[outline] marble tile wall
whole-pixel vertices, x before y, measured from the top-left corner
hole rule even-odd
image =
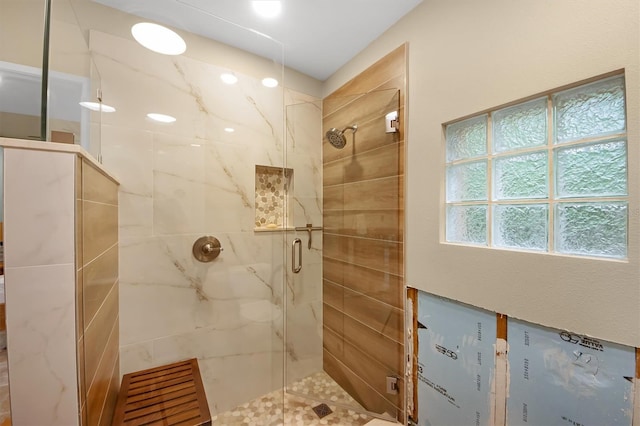
[[[286,380],[287,385],[316,373],[322,371],[322,232],[313,231],[311,248],[308,247],[309,235],[307,231],[288,231],[287,235],[286,266],[286,333],[287,337]],[[294,169],[294,180],[291,190],[292,215],[288,224],[289,228],[302,227],[311,224],[317,227],[322,225],[322,165],[320,140],[321,124],[321,102],[311,97],[291,94],[286,100],[286,152],[288,166]],[[300,238],[302,246],[302,270],[296,274],[292,272],[290,255],[291,245],[295,238]]]
[[[29,146],[40,142],[27,141],[24,148],[5,148],[6,170],[6,266],[7,314],[9,345],[9,362],[13,424],[109,424],[120,377],[112,375],[118,365],[117,218],[117,184],[74,151],[55,152],[55,147]],[[37,399],[38,411],[32,408]]]
[[[75,285],[74,231],[75,201],[74,184],[75,154],[5,148],[5,280],[6,286],[9,374],[11,401],[12,425],[78,425],[78,413],[75,323]]]
[[[284,311],[285,290],[285,235],[281,232],[255,232],[255,165],[284,166],[284,102],[296,102],[305,97],[282,87],[271,89],[262,86],[258,77],[236,73],[240,81],[231,87],[222,83],[218,76],[232,68],[221,54],[217,63],[207,63],[183,56],[169,57],[150,52],[131,40],[91,31],[91,48],[102,79],[105,102],[116,107],[118,112],[103,116],[102,139],[103,164],[121,181],[119,226],[120,242],[120,374],[197,356],[212,414],[214,415],[283,386]],[[305,223],[320,219],[321,156],[317,136],[315,145],[303,140],[291,151],[295,180],[300,195],[293,198],[293,213]],[[200,263],[190,254],[194,241],[205,234],[218,237],[225,251],[212,263]],[[144,118],[149,111],[170,114],[178,119],[172,125],[161,125]],[[300,313],[317,330],[319,305],[311,309],[311,298]],[[296,364],[308,358],[297,345],[285,351]],[[316,342],[313,369],[318,370],[321,347]],[[267,68],[256,73],[263,76],[275,71]],[[315,121],[320,122],[319,107],[315,106]],[[235,128],[235,133],[224,132],[225,127]]]
[[[346,132],[347,144],[342,151],[332,147],[325,138],[323,142],[323,204],[324,208],[323,263],[323,369],[369,411],[389,415],[403,422],[404,414],[403,360],[404,356],[404,151],[404,126],[396,133],[385,133],[385,114],[398,109],[401,124],[404,125],[405,63],[405,46],[401,46],[323,100],[323,131],[358,124],[357,133]],[[391,395],[386,392],[386,376],[400,377],[398,395]]]

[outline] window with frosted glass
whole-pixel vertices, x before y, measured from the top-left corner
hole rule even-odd
[[[510,249],[623,259],[627,257],[628,217],[628,187],[625,88],[624,75],[616,75],[541,96],[449,124],[445,127],[446,149],[445,186],[446,214],[445,238],[447,242]]]

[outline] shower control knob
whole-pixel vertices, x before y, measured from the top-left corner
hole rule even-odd
[[[205,236],[198,239],[194,244],[192,250],[193,255],[198,261],[203,262],[210,262],[217,258],[222,251],[224,250],[221,246],[220,241],[216,238],[212,236]]]
[[[206,254],[210,254],[214,252],[216,250],[221,251],[225,250],[224,249],[220,247],[216,247],[211,243],[207,243],[202,247],[202,251]]]

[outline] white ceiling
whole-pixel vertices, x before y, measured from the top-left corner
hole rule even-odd
[[[93,0],[102,4],[148,19],[198,34],[280,62],[284,51],[284,65],[320,80],[325,80],[423,0],[282,0],[282,14],[278,17],[270,19],[261,18],[254,13],[249,0]],[[232,23],[267,35],[281,43],[277,43],[260,37],[253,32],[238,27]]]

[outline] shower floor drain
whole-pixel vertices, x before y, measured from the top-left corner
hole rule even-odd
[[[323,403],[312,408],[316,415],[321,419],[332,413],[332,411],[329,406]]]

